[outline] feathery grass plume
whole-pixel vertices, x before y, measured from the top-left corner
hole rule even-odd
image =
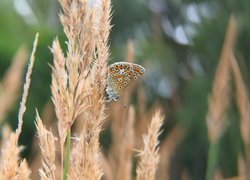
[[[41,149],[42,155],[42,166],[39,170],[39,172],[41,179],[46,179],[55,180],[56,175],[55,174],[56,171],[55,160],[56,151],[55,144],[56,139],[51,131],[47,130],[44,126],[40,117],[39,116],[38,112],[36,112],[36,126],[40,142],[39,144]]]
[[[19,180],[26,179],[30,179],[30,173],[31,173],[28,167],[26,160],[20,160],[19,154],[22,149],[22,147],[18,145],[18,139],[20,135],[22,128],[23,120],[23,116],[26,109],[26,108],[25,104],[27,99],[28,91],[30,85],[31,77],[32,70],[35,58],[34,54],[35,54],[36,49],[38,41],[38,33],[37,33],[34,41],[33,48],[30,59],[23,89],[23,93],[22,98],[20,105],[18,117],[18,127],[15,132],[12,132],[9,137],[10,138],[5,139],[5,143],[4,141],[2,146],[0,160],[1,160],[0,169],[0,179],[21,179]]]
[[[33,153],[32,155],[32,159],[29,164],[31,171],[31,179],[40,179],[40,176],[38,172],[42,165],[42,156],[41,151],[39,146],[39,137],[37,136],[38,138],[34,138],[32,144]],[[50,132],[54,132],[54,136],[58,137],[57,125],[56,116],[54,110],[54,106],[52,102],[50,101],[48,101],[45,105],[45,107],[44,107],[40,117],[41,117],[44,126],[50,127]],[[60,145],[57,140],[55,144],[56,153],[55,157],[56,157],[55,161],[55,165],[56,167],[60,167],[60,159],[57,158],[60,157]],[[56,168],[56,179],[59,179],[60,177],[60,168]]]
[[[20,90],[22,79],[22,75],[24,71],[26,62],[27,62],[28,58],[28,53],[26,47],[22,46],[23,47],[20,47],[13,59],[12,63],[10,67],[3,77],[1,85],[2,85],[0,92],[0,123],[5,119],[8,113],[12,107],[16,102],[18,99],[18,97]]]
[[[70,166],[69,176],[72,180],[77,175],[78,178],[89,179],[100,179],[103,173],[100,167],[100,153],[99,136],[101,129],[102,124],[105,118],[104,110],[105,108],[104,94],[106,86],[106,81],[108,69],[107,64],[109,57],[109,47],[108,43],[109,35],[111,28],[110,22],[111,14],[111,4],[110,0],[102,0],[97,7],[88,8],[88,13],[91,13],[92,18],[94,27],[98,27],[96,31],[93,30],[93,28],[89,31],[85,31],[85,36],[91,36],[90,41],[96,40],[94,48],[95,51],[87,49],[84,51],[91,51],[92,65],[90,69],[85,66],[85,70],[89,71],[87,79],[91,88],[91,93],[86,89],[84,84],[80,85],[85,91],[85,93],[88,93],[87,102],[88,107],[83,114],[83,127],[79,137],[74,143],[72,147],[72,152],[70,158],[71,168]],[[78,152],[82,152],[80,157]]]
[[[208,136],[210,143],[208,155],[208,160],[207,164],[206,177],[207,180],[213,179],[214,173],[216,169],[218,156],[218,150],[219,146],[218,142],[224,131],[225,127],[226,112],[229,106],[230,100],[230,86],[229,82],[230,78],[230,66],[229,59],[230,61],[230,56],[233,50],[237,30],[237,26],[235,18],[231,15],[229,22],[224,42],[220,59],[217,68],[213,84],[212,93],[209,98],[209,106],[207,114],[206,120],[208,131]]]
[[[23,147],[19,146],[18,145],[18,138],[17,134],[12,132],[7,140],[7,142],[4,142],[4,143],[1,150],[1,156],[0,161],[1,159],[0,170],[0,179],[16,179],[25,180],[30,179],[30,173],[31,173],[28,167],[26,160],[20,160],[20,157],[19,157],[21,150],[22,152]]]
[[[148,179],[146,180],[151,180],[155,179],[155,175],[157,168],[159,160],[159,152],[158,154],[159,149],[158,145],[159,145],[158,137],[160,133],[160,127],[162,126],[164,118],[161,114],[162,113],[158,110],[155,114],[148,129],[148,130],[147,134],[143,136],[144,148],[139,152],[138,157],[139,155],[139,161],[136,170],[136,175],[137,173],[136,179],[139,180],[143,180]]]
[[[77,140],[74,141],[71,153],[70,165],[71,164],[69,171],[69,178],[72,179],[86,179],[91,180],[100,179],[103,174],[103,173],[99,166],[100,160],[100,158],[98,142],[92,136],[91,138],[91,134],[86,134],[82,133],[82,136],[78,137]]]
[[[58,126],[61,150],[61,160],[63,165],[63,151],[67,133],[70,129],[76,118],[79,115],[88,107],[87,102],[87,97],[91,93],[89,80],[87,80],[87,77],[89,69],[88,65],[90,64],[89,60],[92,60],[96,45],[95,46],[96,33],[95,24],[96,20],[95,11],[89,5],[87,0],[59,0],[63,11],[60,15],[60,19],[64,28],[64,31],[68,39],[67,44],[67,54],[65,58],[57,39],[53,43],[52,48],[52,52],[54,56],[54,63],[52,75],[52,97],[58,121]]]
[[[176,151],[177,146],[180,144],[184,136],[184,132],[183,131],[179,125],[177,125],[169,134],[163,141],[161,144],[160,152],[159,153],[161,158],[160,158],[158,171],[157,172],[157,179],[162,180],[169,180],[171,179],[170,174],[171,160],[173,156]]]

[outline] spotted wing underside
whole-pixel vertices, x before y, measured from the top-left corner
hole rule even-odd
[[[145,71],[145,70],[142,66],[132,63],[120,62],[112,64],[109,68],[109,72],[108,85],[118,94],[122,93],[125,90],[134,82],[141,78]]]

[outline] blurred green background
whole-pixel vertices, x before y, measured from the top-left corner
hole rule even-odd
[[[236,15],[239,26],[239,31],[236,52],[246,83],[249,77],[250,63],[249,59],[250,37],[250,0],[244,0],[125,0],[113,0],[113,17],[112,22],[114,26],[111,33],[111,62],[123,61],[126,53],[126,44],[128,39],[133,39],[135,46],[136,62],[145,66],[147,70],[143,83],[146,90],[149,108],[156,100],[160,102],[166,110],[167,116],[166,135],[177,124],[181,125],[187,134],[178,148],[171,167],[171,175],[173,179],[180,179],[181,171],[186,167],[193,180],[204,179],[205,175],[209,142],[208,142],[205,118],[208,107],[207,98],[211,90],[216,67],[218,63],[228,21],[231,12]],[[22,44],[26,44],[30,50],[36,32],[40,33],[39,43],[36,55],[36,60],[32,76],[31,88],[29,92],[23,132],[20,143],[27,147],[23,155],[29,158],[30,147],[35,134],[34,118],[36,107],[41,111],[50,97],[51,70],[48,64],[52,64],[52,56],[49,49],[54,38],[58,36],[63,47],[65,48],[65,37],[58,16],[60,9],[57,0],[0,0],[0,78],[4,74],[11,62],[12,57]],[[239,131],[239,115],[233,103],[229,116],[229,125],[220,143],[219,165],[225,177],[237,176],[237,156],[242,150],[242,142]],[[15,129],[17,122],[17,111],[19,107],[18,102],[6,119]]]

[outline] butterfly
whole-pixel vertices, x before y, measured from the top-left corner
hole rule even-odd
[[[123,92],[134,82],[140,79],[143,75],[145,71],[144,67],[141,66],[137,64],[125,62],[117,62],[109,66],[109,72],[107,85],[106,92],[108,97],[107,101],[109,102],[113,100],[116,101],[118,101],[122,92]]]

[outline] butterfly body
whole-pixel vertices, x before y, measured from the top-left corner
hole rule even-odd
[[[145,71],[145,69],[141,66],[137,64],[124,62],[119,62],[112,64],[109,68],[109,73],[108,78],[107,87],[106,91],[108,96],[108,101],[112,101],[112,100],[116,101],[119,100],[120,94],[124,91],[134,82],[141,78]]]

